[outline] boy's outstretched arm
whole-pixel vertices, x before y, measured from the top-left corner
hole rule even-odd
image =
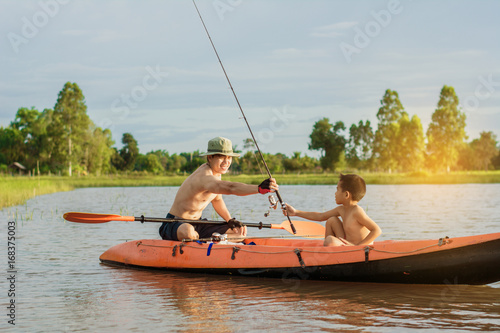
[[[303,211],[296,209],[292,206],[288,204],[284,204],[286,205],[286,212],[284,209],[282,213],[286,216],[287,211],[288,213],[289,216],[296,216],[304,218],[309,220],[316,221],[325,221],[329,218],[333,216],[340,216],[340,214],[338,210],[338,207],[329,211],[325,212],[313,212]]]
[[[354,216],[359,223],[367,228],[370,232],[362,241],[354,245],[367,245],[372,243],[377,237],[381,235],[382,232],[380,227],[368,216],[362,208],[360,208],[354,212]]]

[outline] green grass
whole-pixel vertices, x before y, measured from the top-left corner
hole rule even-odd
[[[0,196],[0,209],[6,207],[23,204],[27,200],[38,195],[46,194],[64,191],[69,191],[75,188],[74,187],[55,177],[42,177],[39,179],[35,177],[0,177],[0,185],[1,189]]]
[[[93,187],[116,187],[139,186],[180,186],[187,176],[161,176],[139,175],[111,175],[109,176],[64,177],[50,176],[33,177],[9,176],[0,176],[0,208],[23,204],[27,200],[37,195],[47,194],[56,192],[72,190],[76,188]],[[500,170],[498,171],[486,171],[455,172],[447,174],[429,174],[424,172],[404,174],[372,173],[361,173],[367,184],[453,184],[476,183],[500,183]],[[274,175],[280,185],[335,185],[338,180],[338,174],[278,174]],[[258,184],[266,177],[262,175],[226,175],[222,179],[251,184]]]

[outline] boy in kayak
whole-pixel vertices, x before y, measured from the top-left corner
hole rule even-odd
[[[232,195],[245,196],[259,193],[263,194],[277,190],[278,186],[274,178],[265,179],[259,186],[235,182],[221,181],[221,175],[227,172],[232,162],[232,158],[241,156],[233,152],[231,140],[221,137],[216,137],[208,142],[208,148],[206,153],[200,154],[207,157],[207,162],[194,171],[182,184],[177,193],[167,218],[178,219],[199,220],[204,209],[211,203],[215,211],[228,223],[222,225],[196,224],[173,222],[164,222],[160,227],[159,232],[162,239],[175,240],[204,238],[211,237],[213,233],[228,234],[234,234],[245,236],[247,231],[242,223],[232,218],[223,200],[222,195]]]
[[[365,212],[357,203],[364,197],[366,190],[366,185],[362,177],[354,174],[340,174],[340,177],[335,194],[335,201],[339,206],[329,211],[323,213],[302,211],[286,204],[286,210],[290,216],[296,216],[315,221],[326,221],[326,228],[324,244],[326,246],[370,245],[381,233],[381,229]]]

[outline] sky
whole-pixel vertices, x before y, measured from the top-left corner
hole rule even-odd
[[[314,122],[326,117],[333,123],[341,120],[347,128],[361,120],[370,120],[375,131],[380,103],[386,89],[396,90],[407,113],[419,117],[426,132],[444,84],[454,87],[467,119],[466,131],[470,140],[478,138],[481,131],[491,131],[500,138],[500,11],[500,1],[473,0],[437,1],[234,0],[196,0],[197,4],[248,121],[262,152],[291,154],[297,151],[310,156],[319,156],[318,152],[307,150]],[[8,127],[20,107],[34,107],[39,111],[54,107],[58,94],[66,82],[76,82],[84,93],[89,117],[98,126],[111,129],[116,146],[120,148],[123,133],[131,133],[138,142],[141,153],[159,149],[172,153],[206,151],[207,141],[216,136],[228,137],[239,150],[250,135],[192,1],[185,0],[101,1],[67,0],[0,0],[0,126]]]

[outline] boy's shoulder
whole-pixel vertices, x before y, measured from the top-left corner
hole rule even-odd
[[[353,205],[352,210],[353,212],[357,213],[361,213],[366,214],[364,209],[358,204],[354,204],[356,205]]]

